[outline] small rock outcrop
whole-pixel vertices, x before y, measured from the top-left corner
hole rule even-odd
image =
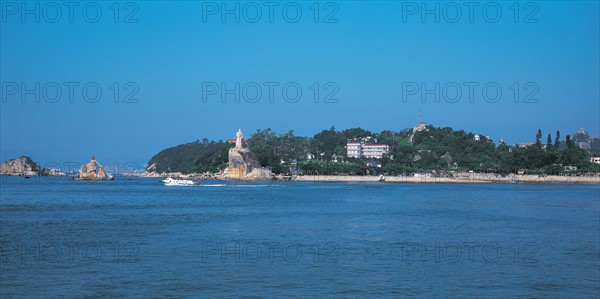
[[[444,161],[449,165],[451,164],[453,160],[452,157],[449,152],[446,152],[445,154],[440,157],[440,158]]]
[[[153,173],[157,171],[156,167],[156,163],[154,163],[152,164],[146,168],[146,172],[149,173]]]
[[[15,176],[65,176],[65,173],[57,169],[47,169],[34,162],[30,157],[26,156],[21,156],[21,157],[5,161],[1,164],[0,169],[0,175]]]
[[[227,168],[224,171],[224,177],[230,179],[253,180],[270,180],[273,175],[269,170],[260,166],[254,153],[246,148],[239,149],[237,148],[233,148],[229,150],[229,160]]]
[[[5,161],[1,164],[0,171],[1,175],[18,176],[30,176],[47,175],[49,174],[49,170],[43,168],[33,161],[30,157],[26,156],[21,156],[21,157]]]
[[[93,155],[90,162],[82,166],[79,171],[79,179],[84,180],[112,180],[113,176],[105,172],[103,167],[100,163],[96,161]]]
[[[255,154],[250,149],[242,147],[242,142],[243,134],[239,129],[236,135],[236,147],[230,149],[228,153],[228,164],[223,173],[224,177],[228,179],[251,180],[271,180],[273,177],[273,173],[268,169],[261,167]]]

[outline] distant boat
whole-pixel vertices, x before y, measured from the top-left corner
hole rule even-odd
[[[166,186],[191,186],[198,185],[200,184],[191,180],[185,180],[179,179],[167,178],[163,180],[160,181]]]

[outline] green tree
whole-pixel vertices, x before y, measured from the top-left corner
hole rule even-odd
[[[561,153],[561,161],[563,165],[567,165],[581,167],[585,166],[590,163],[584,150],[576,146],[572,145],[567,148]],[[574,142],[570,141],[571,145]]]
[[[322,157],[327,160],[331,159],[332,155],[336,152],[336,148],[342,147],[343,148],[346,144],[346,138],[341,134],[334,129],[336,128],[332,126],[329,130],[324,130],[313,137],[312,149],[313,153],[318,155],[317,159]]]
[[[349,139],[361,138],[366,137],[373,136],[373,133],[367,130],[360,128],[351,128],[341,132],[341,134],[344,138]]]
[[[279,134],[270,129],[258,130],[252,136],[248,146],[256,155],[261,166],[270,167],[274,173],[289,173],[293,168],[291,163],[294,159],[299,168],[306,174],[353,174],[362,175],[382,171],[389,174],[399,174],[427,170],[464,170],[485,171],[492,170],[503,174],[513,173],[522,168],[532,171],[543,171],[547,173],[555,173],[562,172],[563,166],[571,165],[585,171],[592,171],[599,167],[589,164],[589,153],[577,146],[570,135],[566,136],[566,148],[560,151],[560,132],[556,131],[556,138],[552,147],[549,133],[546,142],[547,150],[541,150],[541,130],[537,131],[536,140],[537,145],[526,148],[514,148],[502,144],[496,147],[492,140],[481,138],[476,142],[473,133],[448,128],[440,128],[429,125],[426,130],[416,132],[413,136],[411,129],[398,132],[386,130],[376,135],[361,128],[353,128],[338,132],[332,127],[317,134],[313,138],[296,136],[292,130],[284,134]],[[148,165],[156,164],[157,172],[218,172],[226,166],[228,158],[228,150],[233,147],[232,143],[220,141],[216,142],[204,138],[197,141],[172,147],[159,152],[149,161]],[[347,158],[345,154],[345,146],[348,139],[368,137],[376,137],[378,142],[390,145],[390,153],[378,161],[383,165],[380,169],[365,166],[366,159]],[[323,153],[321,161],[305,159],[307,153],[317,154]],[[330,161],[334,154],[338,156],[338,162]],[[413,143],[407,142],[411,134]]]
[[[226,142],[215,142],[203,143],[194,142],[183,144],[163,150],[152,157],[147,165],[155,164],[158,173],[165,172],[180,172],[184,173],[201,172],[218,172],[226,166],[228,158],[227,152],[233,145]]]
[[[278,141],[277,138],[277,133],[269,128],[262,130],[258,130],[251,135],[251,140],[248,147],[251,151],[255,153],[261,166],[265,167],[270,166],[279,165],[280,161],[280,153],[278,153],[277,148]]]
[[[541,144],[542,133],[541,129],[538,129],[538,131],[536,135],[536,142],[535,142],[538,147],[542,145]]]

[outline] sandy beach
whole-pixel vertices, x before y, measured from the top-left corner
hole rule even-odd
[[[559,184],[600,184],[600,175],[590,176],[559,176],[519,175],[511,174],[503,177],[495,174],[475,173],[459,173],[451,177],[436,177],[428,175],[390,176],[385,176],[385,183],[539,183],[550,184],[554,183]],[[300,175],[291,177],[274,176],[278,180],[302,181],[319,182],[379,182],[379,176],[334,175]],[[128,176],[150,177],[155,178],[171,177],[183,179],[210,180],[228,180],[237,181],[241,179],[227,179],[222,174],[212,173],[197,174],[165,173],[160,174],[154,173],[145,173],[141,174],[128,174]]]
[[[457,178],[447,178],[424,176],[419,177],[411,176],[385,176],[385,183],[552,183],[567,184],[571,183],[576,184],[600,184],[600,176],[595,177],[557,176],[521,175],[507,176],[503,177],[498,175],[481,174],[473,173],[475,174],[464,175]],[[379,176],[337,176],[331,175],[306,175],[304,176],[296,176],[293,180],[300,181],[331,182],[379,182]]]

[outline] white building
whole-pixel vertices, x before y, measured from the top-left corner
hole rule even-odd
[[[351,143],[347,143],[346,150],[347,148],[347,156],[349,157],[360,158],[362,155],[362,144],[358,142],[349,142]]]
[[[591,163],[600,164],[600,157],[591,157],[590,160]]]
[[[389,146],[384,144],[364,144],[362,147],[362,154],[364,157],[371,158],[382,158],[384,154],[385,155],[389,153]]]
[[[380,159],[381,158],[389,153],[389,145],[383,144],[369,144],[354,142],[349,142],[346,147],[347,151],[347,156],[357,158],[363,157],[370,158],[376,158]]]
[[[519,143],[521,144],[516,144],[513,146],[520,148],[527,148],[534,145],[536,143]]]

